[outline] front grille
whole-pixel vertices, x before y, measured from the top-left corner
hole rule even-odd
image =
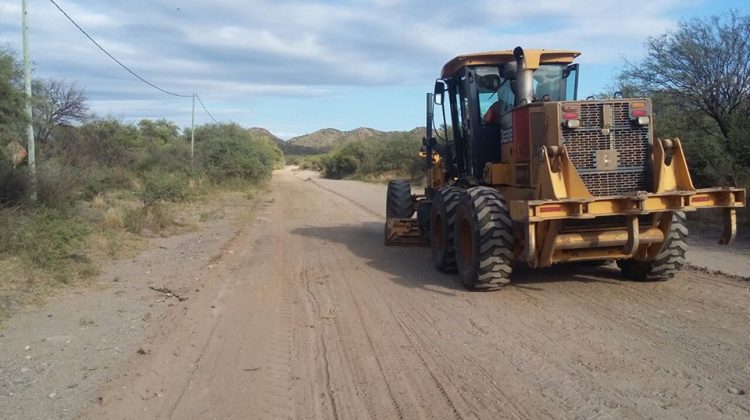
[[[618,195],[636,191],[648,191],[651,183],[651,177],[650,173],[642,172],[631,172],[604,171],[598,172],[580,173],[582,180],[592,195],[597,196],[603,196]]]
[[[652,179],[650,160],[649,126],[639,126],[632,123],[629,117],[629,101],[608,101],[612,111],[609,134],[603,133],[604,102],[580,102],[580,128],[574,129],[562,128],[563,141],[572,162],[577,169],[584,183],[591,193],[596,196],[618,195],[636,191],[651,191]],[[618,167],[614,170],[603,171],[596,168],[596,151],[615,149],[618,153]]]

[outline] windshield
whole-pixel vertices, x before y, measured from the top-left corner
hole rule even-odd
[[[575,75],[572,71],[577,71],[577,67],[570,67],[565,65],[547,64],[539,67],[533,74],[533,79],[534,101],[551,101],[574,100],[575,96],[574,89],[568,89],[567,79],[575,80]]]
[[[504,113],[509,111],[513,108],[514,100],[514,96],[510,86],[510,79],[503,79],[501,76],[501,69],[495,66],[476,67],[480,115],[485,115],[493,104],[499,103],[500,111]]]
[[[501,124],[502,116],[510,112],[514,106],[514,72],[515,66],[513,62],[508,69],[503,66],[484,66],[476,67],[478,102],[480,113],[483,117],[483,124]],[[551,64],[542,64],[533,74],[534,101],[559,101],[576,99],[577,65]]]

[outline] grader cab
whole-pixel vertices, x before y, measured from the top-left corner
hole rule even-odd
[[[723,208],[724,228],[720,243],[729,244],[736,234],[736,210],[746,204],[746,190],[728,187],[695,189],[679,139],[654,139],[652,106],[649,98],[578,99],[578,65],[573,62],[580,52],[559,50],[524,50],[518,46],[513,50],[462,55],[446,63],[433,93],[427,95],[427,129],[420,155],[424,157],[427,183],[424,195],[413,195],[408,181],[390,181],[388,191],[385,242],[389,245],[430,243],[435,267],[444,272],[457,272],[463,284],[470,289],[494,289],[510,283],[513,263],[521,262],[537,269],[564,262],[616,260],[624,276],[636,280],[664,279],[671,277],[685,265],[687,229],[684,213],[709,208]],[[443,116],[442,130],[434,132],[434,104],[439,105]]]

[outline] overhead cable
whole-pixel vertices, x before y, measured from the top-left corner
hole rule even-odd
[[[55,0],[49,0],[53,5],[97,47],[120,66],[142,82],[166,94],[173,96],[187,98],[192,97],[192,95],[186,95],[172,92],[162,88],[140,76],[112,55],[86,32],[78,23],[61,8]]]
[[[216,123],[218,123],[218,122],[212,115],[208,110],[205,105],[201,99],[199,95],[196,94],[195,96],[198,100],[200,104],[208,116]]]

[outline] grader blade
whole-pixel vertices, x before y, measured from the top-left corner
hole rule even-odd
[[[421,233],[416,219],[394,218],[388,218],[385,227],[385,245],[390,246],[408,245],[415,246],[420,246],[427,245],[429,242]]]

